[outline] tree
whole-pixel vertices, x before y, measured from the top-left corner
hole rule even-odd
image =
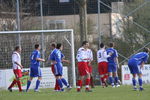
[[[80,40],[81,42],[87,40],[87,0],[76,0],[77,3],[79,7],[79,11],[80,23]]]

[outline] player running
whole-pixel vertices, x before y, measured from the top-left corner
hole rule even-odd
[[[31,61],[30,70],[30,78],[27,83],[27,85],[26,92],[27,92],[30,86],[31,82],[34,77],[38,77],[37,81],[36,82],[36,86],[34,90],[35,92],[39,92],[39,88],[38,90],[40,84],[41,78],[42,80],[42,75],[40,67],[40,62],[45,62],[45,60],[41,58],[40,51],[40,45],[39,44],[35,44],[35,49],[32,53],[30,57],[30,63]]]
[[[87,62],[89,70],[90,76],[90,84],[93,89],[94,87],[94,85],[92,71],[92,64],[91,64],[93,60],[93,54],[92,50],[88,48],[87,51],[88,56],[89,60]]]
[[[64,56],[61,52],[63,49],[63,47],[61,43],[58,43],[56,47],[53,51],[50,56],[50,61],[51,59],[53,66],[54,64],[54,72],[56,79],[56,83],[57,81],[60,88],[60,91],[64,91],[63,84],[67,87],[67,90],[70,90],[71,88],[71,87],[66,80],[62,77],[63,75],[63,66],[62,62],[68,62],[62,58],[64,58]]]
[[[22,77],[22,73],[21,70],[23,67],[21,64],[21,56],[20,55],[21,51],[21,47],[20,46],[16,46],[12,55],[12,58],[13,70],[15,77],[15,78],[11,84],[8,88],[9,91],[12,92],[12,87],[17,83],[19,90],[19,92],[22,92],[22,89],[20,79]]]
[[[144,51],[136,54],[131,57],[128,62],[128,66],[133,77],[132,79],[133,87],[134,90],[138,90],[136,86],[136,76],[138,75],[139,90],[141,91],[144,90],[142,84],[143,84],[142,81],[142,73],[141,69],[143,68],[145,63],[147,63],[147,61],[149,57],[149,55],[148,55],[150,51],[149,48],[145,48]]]
[[[85,91],[88,92],[92,92],[89,87],[90,81],[90,74],[89,69],[87,63],[88,59],[89,61],[90,59],[88,56],[87,49],[88,51],[89,43],[87,41],[83,41],[82,46],[83,47],[80,47],[77,53],[77,58],[76,56],[78,63],[78,67],[79,79],[77,83],[78,87],[77,85],[77,92],[80,92],[81,91],[82,83],[83,80],[85,76],[86,77],[86,81],[85,84],[86,82],[86,87]]]
[[[108,62],[107,58],[111,56],[111,52],[108,56],[105,48],[105,46],[102,42],[100,45],[100,50],[98,50],[97,55],[98,67],[98,71],[100,76],[100,80],[102,84],[102,86],[103,88],[108,86],[106,80],[107,82],[108,74]]]
[[[117,88],[118,87],[120,86],[118,81],[118,77],[117,70],[119,67],[118,58],[118,54],[116,49],[114,49],[114,43],[110,43],[109,46],[109,47],[111,47],[106,50],[108,55],[110,52],[112,54],[111,57],[110,57],[106,60],[108,60],[108,69],[109,77],[109,81],[113,88],[114,86],[115,88],[115,84]],[[114,81],[115,79],[115,83],[114,85]],[[114,80],[113,78],[114,76]]]

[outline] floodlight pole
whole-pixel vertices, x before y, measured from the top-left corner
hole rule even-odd
[[[16,18],[17,26],[17,31],[20,31],[20,13],[19,4],[19,0],[16,0],[16,16],[17,20]],[[21,41],[20,36],[20,34],[18,34],[18,45],[21,46],[21,42],[19,41]]]
[[[100,25],[100,1],[102,0],[98,0],[98,29],[99,41],[99,46],[101,42],[101,38]]]
[[[41,36],[41,41],[42,55],[43,59],[45,59],[45,51],[44,44],[45,40],[44,42],[44,35],[42,31]],[[40,0],[40,8],[41,22],[41,30],[43,30],[44,29],[43,24],[43,7],[42,2],[43,4],[43,0]],[[43,64],[43,68],[45,66],[44,62]]]

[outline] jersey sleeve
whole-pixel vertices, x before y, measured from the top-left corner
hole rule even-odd
[[[40,58],[40,52],[38,51],[37,50],[34,56],[35,56],[35,59]]]
[[[116,49],[114,52],[114,57],[118,57],[118,53]]]
[[[65,58],[65,57],[63,53],[61,53],[61,59]]]
[[[143,60],[145,64],[146,63],[147,63],[149,56],[150,55],[146,55]]]
[[[17,57],[18,59],[17,54],[13,54],[12,57],[12,62],[17,62]]]
[[[104,58],[106,58],[110,57],[109,52],[108,55],[106,51],[103,52]]]

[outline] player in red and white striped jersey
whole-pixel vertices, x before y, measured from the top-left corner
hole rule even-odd
[[[15,78],[11,84],[8,88],[9,91],[12,92],[12,88],[17,82],[18,87],[20,92],[22,92],[21,84],[20,79],[22,77],[22,73],[21,70],[23,67],[21,64],[21,56],[20,55],[21,51],[21,47],[20,46],[16,46],[14,51],[12,55],[12,58],[13,70],[15,77]]]
[[[87,92],[91,92],[90,87],[89,89],[90,79],[90,74],[87,62],[89,62],[87,61],[91,59],[88,57],[87,49],[88,51],[89,43],[87,41],[83,41],[81,49],[80,47],[77,53],[77,58],[76,56],[78,63],[78,67],[79,79],[77,83],[78,87],[77,85],[77,92],[80,92],[81,91],[82,83],[83,80],[85,76],[86,77],[86,81],[85,84],[86,82],[86,87],[85,91]]]
[[[107,55],[107,53],[105,49],[105,46],[102,42],[100,45],[100,50],[98,50],[97,55],[98,66],[98,70],[100,77],[101,82],[103,87],[105,87],[106,86],[107,88],[107,84],[106,81],[108,77],[108,63],[107,58],[111,56],[111,54]]]

